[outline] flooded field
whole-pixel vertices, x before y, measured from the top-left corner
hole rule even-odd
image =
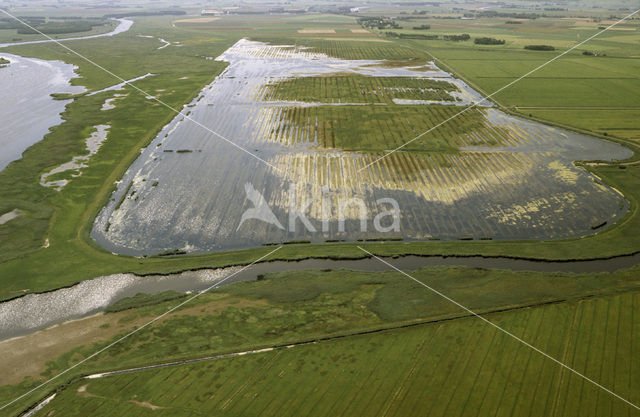
[[[571,162],[586,159],[612,160],[629,157],[632,152],[616,144],[506,115],[488,104],[472,110],[376,164],[367,166],[381,155],[459,111],[460,106],[481,100],[481,96],[461,81],[432,65],[416,67],[387,67],[383,61],[336,59],[307,49],[241,40],[217,59],[229,62],[229,67],[184,108],[184,114],[257,155],[261,160],[235,149],[220,138],[180,115],[165,127],[128,170],[110,200],[96,219],[91,237],[111,252],[147,256],[163,252],[205,252],[296,240],[322,241],[390,238],[423,239],[551,239],[591,234],[625,214],[627,203],[623,196]],[[329,87],[326,94],[301,93],[292,98],[287,94],[295,85],[282,89],[283,82],[296,82],[305,77],[321,78]],[[386,232],[376,231],[373,219],[393,207],[380,199],[396,199],[399,207],[399,229]],[[275,221],[241,220],[244,212],[263,202],[271,208]],[[337,75],[357,75],[373,82],[365,86],[341,87]],[[306,225],[299,217],[289,217],[295,210],[305,215]],[[356,198],[364,202],[363,206],[344,202]],[[390,229],[390,215],[381,224]],[[394,80],[407,85],[394,89]],[[447,84],[443,90],[433,80]],[[342,228],[338,218],[346,218]]]

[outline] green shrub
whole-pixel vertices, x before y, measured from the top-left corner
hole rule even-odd
[[[505,44],[505,40],[503,39],[498,39],[487,37],[481,37],[479,38],[475,38],[474,41],[475,44],[490,45],[501,45]]]
[[[553,51],[556,49],[552,46],[548,45],[527,45],[523,48],[529,50],[548,51]]]

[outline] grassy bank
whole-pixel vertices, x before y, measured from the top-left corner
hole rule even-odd
[[[58,381],[56,385],[80,375],[312,340],[341,338],[312,346],[300,346],[278,353],[294,363],[308,355],[341,355],[353,348],[361,351],[362,362],[318,359],[301,368],[285,368],[288,383],[305,385],[322,392],[325,379],[320,377],[337,362],[348,371],[353,365],[379,379],[379,372],[403,375],[413,366],[415,375],[430,374],[435,378],[447,379],[449,383],[432,385],[431,391],[447,396],[447,386],[474,383],[461,376],[448,376],[445,370],[406,358],[401,352],[384,354],[393,366],[371,367],[380,353],[392,349],[418,349],[426,343],[448,352],[446,362],[460,355],[477,364],[487,360],[485,371],[490,373],[532,361],[528,371],[508,378],[517,388],[528,389],[537,385],[558,384],[556,391],[566,389],[566,375],[555,365],[494,330],[454,305],[396,272],[372,273],[337,270],[288,272],[267,275],[260,281],[239,283],[207,293],[150,327],[119,343]],[[413,276],[501,325],[624,395],[632,395],[637,381],[628,379],[635,373],[631,360],[639,336],[632,325],[633,303],[638,303],[638,269],[610,274],[548,274],[460,268],[431,268],[412,272]],[[28,349],[11,349],[13,356],[4,358],[7,368],[18,367],[30,377],[19,384],[13,383],[0,388],[2,403],[32,386],[39,380],[53,375],[178,303],[178,299],[163,303],[159,297],[156,304],[63,324],[43,334],[38,333],[2,345],[8,348],[23,343],[36,346],[43,339],[56,341],[39,351],[39,359],[33,360]],[[225,380],[217,372],[207,373],[210,383],[200,384],[204,375],[192,367],[143,372],[139,378],[149,378],[149,386],[136,379],[135,386],[152,391],[137,394],[162,407],[167,386],[156,382],[155,371],[164,378],[176,372],[189,372],[175,388],[179,391],[192,383],[205,387]],[[139,377],[134,374],[91,382],[92,389],[116,389],[106,400],[77,394],[77,388],[89,381],[77,381],[62,392],[58,407],[80,407],[73,412],[83,414],[107,400],[110,404],[130,378]],[[220,364],[229,369],[244,369],[252,375],[262,367],[239,358]],[[587,407],[580,395],[582,389],[592,392],[588,384],[579,390],[561,394],[561,400]],[[230,398],[217,389],[204,406],[189,399],[199,411],[218,401],[213,398]],[[53,385],[15,406],[15,412],[52,389]],[[280,401],[288,390],[273,390],[263,401]],[[329,399],[337,408],[347,405],[341,395],[329,395]],[[252,400],[240,397],[233,402],[239,407],[256,406]],[[128,300],[129,305],[145,305],[150,299],[139,296]],[[257,385],[262,377],[245,376],[237,380]],[[265,378],[281,378],[281,368],[263,373]],[[340,384],[353,383],[348,372],[334,379]],[[601,401],[623,410],[608,397],[593,391]],[[436,361],[440,354],[426,350],[422,356]],[[621,337],[615,345],[604,348],[603,339],[612,340]],[[67,343],[65,354],[56,353],[60,343]],[[526,410],[527,399],[512,400]],[[607,371],[612,361],[616,361],[615,374]],[[367,401],[358,399],[356,407],[366,407]],[[380,393],[393,392],[392,384]],[[547,401],[549,397],[544,393],[538,401]],[[26,360],[31,360],[29,367],[19,365]],[[498,396],[492,399],[496,404],[504,400]],[[127,397],[119,405],[127,408]],[[400,342],[407,334],[416,335]],[[552,331],[537,331],[551,326]],[[224,384],[235,385],[234,379]]]

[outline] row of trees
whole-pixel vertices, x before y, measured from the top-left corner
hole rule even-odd
[[[445,40],[452,41],[466,41],[470,39],[471,38],[469,34],[460,34],[458,35],[443,35],[443,39]]]
[[[523,47],[525,48],[524,49],[530,50],[547,51],[553,51],[556,49],[552,46],[548,45],[527,45]]]
[[[430,40],[439,40],[439,35],[412,34],[405,33],[401,33],[393,32],[389,31],[384,33],[388,37],[400,39],[409,39]]]
[[[489,37],[481,37],[473,39],[475,44],[488,45],[501,45],[505,44],[505,40],[503,39],[497,39]]]
[[[589,56],[606,56],[606,54],[605,53],[588,51],[584,51],[583,50],[582,55]]]
[[[392,19],[384,17],[362,17],[358,19],[358,23],[365,28],[372,29],[401,29],[397,22]]]
[[[494,18],[498,17],[518,19],[529,19],[531,20],[536,19],[539,17],[543,17],[545,16],[535,13],[530,13],[508,12],[501,12],[490,10],[485,10],[472,13],[465,13],[464,16],[467,17],[485,17]]]
[[[421,34],[405,33],[401,33],[393,32],[389,31],[384,34],[389,37],[401,39],[409,39],[432,40],[460,41],[465,41],[470,39],[470,34],[448,35],[439,35],[435,34],[431,35]]]

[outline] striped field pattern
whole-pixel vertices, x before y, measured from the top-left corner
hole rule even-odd
[[[640,412],[475,318],[471,317],[436,323],[228,359],[77,382],[65,390],[46,409],[56,415],[92,415],[115,416],[135,414],[161,416],[211,415],[346,416],[362,415],[391,416],[639,416]],[[487,315],[489,319],[634,403],[640,402],[640,298],[640,292],[622,294]]]

